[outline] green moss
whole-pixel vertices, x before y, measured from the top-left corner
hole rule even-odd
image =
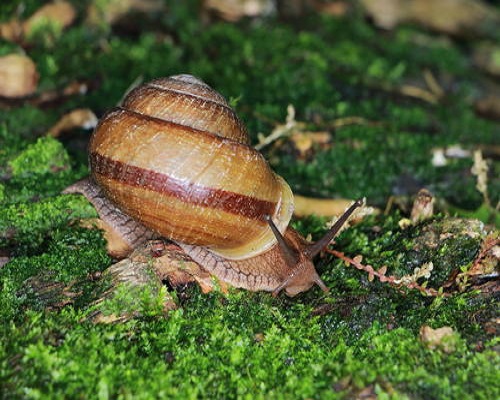
[[[65,226],[74,219],[94,217],[97,215],[94,209],[82,196],[67,195],[57,197],[34,203],[22,203],[9,205],[0,209],[0,247],[16,245],[16,253],[20,255],[29,254],[37,249],[42,245],[46,237],[53,234],[55,230]]]
[[[45,239],[43,252],[41,254],[26,256],[20,255],[15,257],[0,270],[0,280],[2,289],[0,296],[0,311],[3,317],[9,319],[15,316],[21,317],[18,313],[20,308],[32,308],[38,310],[57,303],[64,295],[64,286],[75,280],[83,280],[88,281],[89,274],[105,269],[109,264],[109,258],[106,253],[103,238],[99,231],[82,228],[74,229],[61,228],[52,230],[50,237]],[[91,290],[89,283],[87,290]],[[71,291],[68,286],[66,292]],[[83,285],[80,289],[85,290]]]
[[[5,167],[6,161],[27,146],[27,141],[33,141],[33,137],[41,135],[50,128],[51,124],[55,123],[55,118],[53,113],[45,111],[29,106],[25,106],[10,110],[6,113],[0,114],[0,138],[5,146],[0,147],[0,158],[2,170]]]
[[[153,270],[146,271],[151,277],[147,284],[134,286],[126,283],[119,283],[113,286],[112,279],[108,279],[107,294],[97,302],[97,304],[88,310],[89,315],[96,314],[111,318],[130,318],[140,316],[149,318],[156,317],[167,317],[167,313],[165,307],[166,302],[174,303],[173,296],[168,293],[166,287],[157,279]]]
[[[398,226],[398,215],[391,218],[381,220],[375,217],[367,220],[362,224],[341,235],[336,241],[341,249],[349,253],[353,251],[363,255],[363,263],[372,265],[377,269],[384,265],[388,265],[388,274],[400,277],[414,274],[414,269],[430,262],[435,264],[427,283],[432,287],[438,288],[455,272],[466,271],[478,253],[480,245],[480,237],[485,234],[483,224],[476,220],[445,218],[439,218],[403,229]],[[424,277],[418,281],[423,284]]]
[[[199,1],[171,2],[168,12],[154,17],[154,23],[128,32],[124,26],[90,28],[82,22],[88,2],[75,2],[80,13],[75,25],[63,32],[43,25],[28,50],[40,73],[39,92],[59,90],[76,81],[87,83],[88,92],[37,108],[28,102],[0,114],[0,256],[11,258],[0,270],[0,397],[11,398],[356,398],[372,390],[380,398],[498,398],[500,360],[488,326],[499,317],[496,297],[471,291],[433,298],[368,279],[366,274],[326,254],[315,262],[331,292],[324,294],[317,287],[293,299],[233,289],[227,296],[220,293],[203,294],[193,285],[175,292],[180,309],[166,314],[163,305],[168,294],[164,286],[135,289],[119,285],[114,295],[97,304],[93,302],[109,289],[110,278],[93,279],[111,263],[100,232],[81,228],[72,221],[96,216],[94,209],[80,196],[59,196],[62,188],[89,173],[85,154],[71,146],[85,147],[86,135],[69,132],[59,141],[40,137],[65,113],[77,107],[89,107],[99,115],[117,104],[131,83],[176,73],[195,73],[229,98],[250,129],[252,140],[285,120],[287,104],[294,104],[297,120],[307,122],[312,130],[329,130],[332,135],[332,148],[317,149],[306,162],[297,160],[291,145],[265,149],[264,154],[297,192],[319,196],[368,197],[369,203],[384,207],[390,195],[411,195],[423,186],[456,207],[484,213],[483,198],[475,188],[471,159],[450,159],[447,167],[435,168],[431,162],[433,148],[458,144],[468,149],[495,144],[498,124],[478,118],[471,106],[482,78],[472,65],[464,46],[410,26],[381,33],[355,12],[342,18],[310,16],[291,23],[265,18],[233,24],[225,23],[201,24],[197,16]],[[341,234],[334,245],[351,257],[362,254],[364,263],[388,267],[387,275],[407,275],[430,260],[435,264],[428,284],[437,288],[454,272],[469,269],[484,235],[478,222],[441,217],[402,230],[398,224],[401,214],[373,216]],[[422,73],[429,69],[445,90],[445,98],[435,104],[401,95],[399,89],[404,83],[427,89]],[[433,327],[450,326],[455,330],[453,352],[427,349],[419,340],[419,328],[425,324]],[[296,229],[317,239],[324,230],[324,220],[312,217],[293,222]],[[500,191],[499,162],[490,162],[489,195],[494,205]],[[136,316],[128,321],[107,325],[92,323],[94,314]],[[332,128],[337,117],[363,117],[365,124]],[[37,1],[24,1],[21,17],[29,16],[39,6]],[[17,5],[10,2],[0,11],[2,21],[10,20]],[[0,55],[19,50],[17,45],[0,43]]]
[[[21,355],[3,365],[1,376],[9,379],[4,387],[8,395],[18,394],[21,387],[27,394],[57,398],[76,395],[91,397],[98,391],[113,397],[118,395],[137,398],[148,397],[148,393],[177,398],[202,397],[303,398],[346,398],[369,385],[375,385],[378,392],[396,398],[404,396],[422,398],[429,396],[443,398],[472,395],[478,398],[494,398],[498,395],[497,378],[498,355],[490,349],[494,342],[486,343],[486,350],[481,353],[472,352],[460,338],[455,353],[427,350],[410,331],[401,328],[387,332],[377,324],[365,331],[354,344],[349,345],[337,337],[334,345],[326,345],[318,336],[318,319],[310,319],[294,307],[289,312],[267,307],[259,312],[260,328],[235,323],[232,315],[257,309],[255,302],[244,302],[240,296],[226,299],[224,304],[205,299],[211,305],[202,312],[186,310],[173,311],[168,319],[150,320],[136,320],[113,326],[94,325],[77,322],[82,315],[69,309],[56,316],[30,313],[31,327],[11,324],[1,328],[10,343],[2,342],[0,348],[4,355],[7,345]],[[20,368],[24,373],[13,374],[13,368]],[[327,337],[335,336],[339,331],[331,330]],[[86,376],[85,380],[73,379],[78,376]],[[70,331],[65,326],[74,326]]]
[[[42,175],[49,172],[53,172],[68,169],[70,161],[67,153],[62,144],[57,140],[51,137],[45,137],[37,139],[36,143],[30,145],[23,151],[8,163],[12,171],[13,177],[20,177],[28,175]]]

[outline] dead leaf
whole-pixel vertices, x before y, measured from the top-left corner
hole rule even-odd
[[[42,23],[47,22],[59,25],[63,29],[71,25],[76,17],[76,12],[71,3],[64,1],[54,1],[54,2],[46,4],[40,8],[24,22],[23,27],[24,36],[29,37],[35,27]]]
[[[64,1],[54,1],[54,2],[46,4],[41,7],[25,21],[23,22],[17,19],[12,19],[12,20],[0,25],[0,36],[7,40],[19,43],[30,37],[36,27],[46,22],[55,24],[59,26],[63,29],[71,25],[74,21],[76,17],[76,12],[71,3]]]
[[[411,220],[412,224],[416,224],[432,217],[434,210],[434,198],[432,194],[428,190],[424,188],[419,191],[413,205],[411,213]]]
[[[109,25],[113,25],[122,20],[129,15],[138,13],[156,15],[166,13],[166,7],[164,2],[160,0],[109,0],[105,2],[91,2],[87,10],[87,23],[94,26]]]
[[[298,217],[302,217],[310,215],[324,216],[329,217],[341,215],[352,203],[352,200],[346,199],[328,199],[314,198],[297,195],[294,195],[294,201],[295,205],[294,214]]]
[[[485,332],[490,335],[495,335],[497,338],[500,333],[500,318],[492,318],[491,320],[487,321],[484,325]]]
[[[481,249],[474,262],[472,267],[468,271],[463,274],[476,277],[482,276],[486,277],[490,276],[494,277],[494,276],[498,277],[499,270],[500,250],[500,235],[498,231],[496,231],[486,236],[481,245]]]
[[[331,145],[331,134],[328,132],[314,132],[306,131],[304,132],[297,132],[291,135],[290,139],[298,153],[298,158],[303,160],[307,158],[312,151],[314,145],[318,145],[324,150],[328,149]]]
[[[116,259],[123,259],[134,250],[131,248],[129,243],[124,240],[121,234],[114,229],[111,225],[105,222],[98,218],[93,218],[79,221],[80,226],[85,228],[92,229],[96,228],[102,230],[107,244],[106,243],[107,252],[110,256]]]
[[[435,329],[434,329],[427,325],[423,325],[420,329],[420,339],[423,344],[428,348],[432,350],[436,349],[440,349],[447,353],[451,353],[455,350],[457,337],[456,334],[452,328],[447,326]]]
[[[205,19],[209,18],[209,14],[214,14],[218,17],[226,21],[233,22],[237,21],[245,17],[256,17],[270,14],[273,10],[274,6],[272,1],[268,0],[205,0],[203,3],[203,9],[206,14]]]
[[[481,1],[473,0],[442,0],[438,1],[432,0],[361,0],[361,3],[376,25],[385,29],[392,29],[403,23],[413,22],[436,31],[458,36],[481,35],[488,35],[488,30],[500,22],[500,15],[496,8]]]
[[[54,137],[58,137],[63,132],[71,130],[77,128],[90,129],[94,128],[97,124],[98,120],[94,113],[89,109],[83,108],[81,109],[76,109],[62,116],[58,122],[48,130],[48,135]]]
[[[10,54],[0,58],[0,96],[11,98],[19,98],[31,95],[36,91],[39,75],[37,71],[35,63],[27,56],[18,54]]]

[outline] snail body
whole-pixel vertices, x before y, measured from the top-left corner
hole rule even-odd
[[[308,289],[315,283],[327,290],[316,272],[311,260],[332,239],[336,232],[333,228],[320,243],[310,244],[288,226],[293,210],[293,195],[287,183],[272,171],[262,155],[250,146],[246,129],[223,97],[203,82],[189,75],[178,75],[167,78],[160,78],[131,91],[120,106],[110,111],[101,119],[92,136],[89,147],[91,177],[103,195],[95,195],[93,202],[101,216],[110,219],[111,210],[117,209],[118,214],[129,216],[141,227],[138,232],[152,231],[179,244],[191,258],[220,279],[238,287],[254,290],[268,290],[276,294],[284,288],[290,296]],[[349,209],[337,229],[359,203]]]

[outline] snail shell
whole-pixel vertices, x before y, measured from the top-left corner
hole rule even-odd
[[[246,129],[223,97],[201,81],[189,75],[178,75],[153,81],[131,91],[120,106],[112,110],[101,119],[90,141],[89,156],[92,177],[103,190],[106,197],[127,214],[147,227],[172,240],[205,247],[225,259],[247,259],[263,253],[276,244],[276,239],[265,218],[270,215],[281,234],[286,230],[293,211],[293,195],[285,181],[271,170],[261,154],[249,146]]]

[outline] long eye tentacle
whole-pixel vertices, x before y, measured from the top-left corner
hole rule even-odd
[[[269,225],[275,236],[279,246],[282,254],[287,264],[291,267],[295,266],[299,260],[299,256],[294,250],[286,241],[286,240],[276,226],[269,215],[266,215],[265,218]]]
[[[334,225],[330,229],[321,239],[314,243],[308,246],[304,251],[305,255],[310,259],[314,258],[318,254],[326,247],[337,234],[342,227],[357,208],[363,206],[364,202],[364,199],[358,199],[341,215]]]

